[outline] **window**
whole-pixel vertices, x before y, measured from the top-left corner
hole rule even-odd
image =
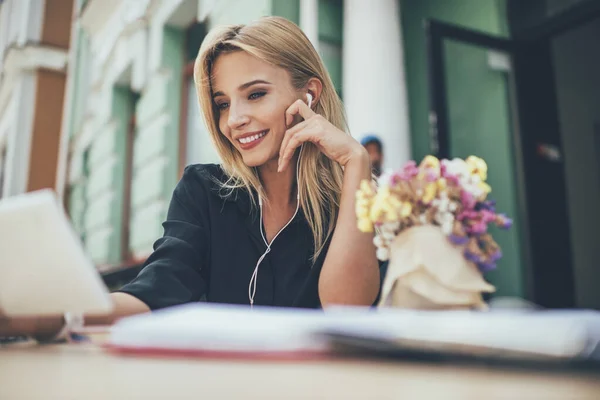
[[[5,180],[6,168],[6,146],[5,146],[1,148],[0,149],[0,198],[4,197],[3,196],[3,189]]]
[[[134,162],[134,147],[136,131],[136,125],[135,108],[140,95],[132,92],[130,98],[131,113],[127,126],[125,148],[124,184],[123,197],[123,205],[121,243],[121,258],[123,266],[131,266],[140,262],[134,259],[133,252],[130,245],[131,229],[130,230],[132,213],[131,211],[132,205],[132,189]]]
[[[342,54],[343,28],[343,0],[319,0],[318,11],[318,15],[319,53],[331,77],[339,96],[342,97],[342,65],[343,61]]]
[[[68,205],[68,213],[74,228],[79,235],[81,240],[85,244],[86,237],[85,226],[85,219],[88,203],[86,193],[89,174],[89,159],[90,149],[88,148],[83,153],[70,155],[70,169],[69,173],[72,174],[69,179],[67,194],[68,198],[66,201]]]
[[[180,142],[180,173],[182,173],[186,165],[201,163],[220,163],[220,159],[212,143],[205,123],[202,117],[199,107],[195,85],[193,77],[193,69],[195,58],[198,52],[200,45],[206,34],[206,28],[204,24],[195,23],[187,30],[185,43],[186,49],[186,63],[183,70],[182,112]]]

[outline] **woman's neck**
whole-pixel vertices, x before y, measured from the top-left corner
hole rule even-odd
[[[258,168],[260,179],[266,195],[269,201],[271,207],[282,208],[292,204],[296,205],[296,197],[297,189],[296,180],[297,154],[290,162],[288,167],[285,171],[277,172],[278,166],[278,160],[274,160],[270,161]]]

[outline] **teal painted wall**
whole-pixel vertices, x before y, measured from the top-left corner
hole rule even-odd
[[[280,16],[285,18],[299,25],[300,13],[300,0],[272,0],[272,15],[276,16]]]
[[[219,0],[215,5],[208,20],[208,26],[210,30],[215,26],[231,24],[245,24],[250,22],[263,16],[271,15],[272,9],[272,0]]]
[[[339,96],[342,97],[343,61],[343,1],[339,0],[319,0],[318,5],[318,26],[319,44],[318,49],[321,57],[330,75]]]
[[[163,43],[162,60],[161,65],[171,71],[166,93],[167,100],[166,107],[166,112],[169,117],[169,123],[167,128],[169,133],[169,140],[166,141],[166,147],[164,150],[168,160],[165,169],[165,186],[163,189],[163,196],[170,199],[173,190],[179,178],[179,135],[181,119],[182,89],[183,72],[185,53],[185,36],[183,31],[179,29],[169,27],[165,27],[164,32]]]
[[[113,87],[111,105],[111,115],[110,122],[102,128],[84,155],[85,194],[83,224],[81,232],[84,239],[85,246],[95,263],[100,266],[113,266],[121,264],[122,244],[122,224],[124,204],[124,200],[126,153],[126,141],[129,122],[133,111],[132,94],[127,87]]]
[[[134,160],[132,190],[132,207],[129,243],[134,254],[148,254],[152,249],[152,243],[162,235],[161,225],[166,216],[166,209],[179,176],[179,140],[183,70],[186,53],[184,31],[176,28],[166,27],[163,32],[160,72],[151,78],[141,95],[136,107],[136,135],[134,141]]]
[[[427,69],[426,37],[423,25],[425,20],[430,18],[462,26],[467,28],[501,36],[507,36],[505,12],[502,6],[503,0],[450,0],[402,0],[400,9],[404,43],[405,62],[412,133],[412,148],[414,157],[420,159],[430,152],[428,131],[429,89],[427,79]]]

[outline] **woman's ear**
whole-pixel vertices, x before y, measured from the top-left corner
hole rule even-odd
[[[319,102],[320,96],[321,95],[323,86],[321,80],[315,77],[309,79],[305,87],[308,93],[310,93],[312,97],[312,104],[313,106]]]

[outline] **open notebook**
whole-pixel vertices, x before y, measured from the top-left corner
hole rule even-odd
[[[108,347],[116,351],[145,354],[180,354],[201,356],[298,357],[330,354],[338,346],[332,346],[342,338],[367,339],[380,343],[391,343],[398,347],[446,353],[474,354],[479,356],[563,360],[585,359],[600,361],[600,313],[592,311],[504,311],[482,312],[446,311],[425,312],[421,311],[338,307],[323,311],[256,307],[252,310],[245,306],[198,304],[185,305],[120,320],[112,329]]]

